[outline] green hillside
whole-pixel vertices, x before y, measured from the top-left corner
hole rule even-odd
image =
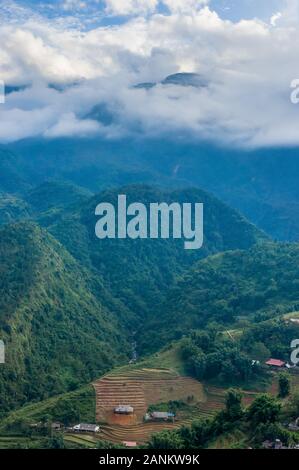
[[[152,350],[160,347],[173,339],[178,338],[191,329],[202,328],[213,321],[225,325],[230,325],[240,318],[259,320],[274,317],[281,313],[298,310],[299,302],[299,244],[285,244],[265,243],[256,246],[247,251],[234,251],[215,255],[197,263],[180,279],[175,287],[169,291],[165,302],[161,305],[147,325],[147,331],[140,335],[141,344],[143,348]],[[155,335],[150,334],[155,330]]]
[[[55,396],[33,404],[26,405],[17,410],[12,412],[5,418],[0,421],[0,435],[12,433],[17,431],[22,432],[22,426],[40,422],[52,421],[59,421],[67,424],[71,424],[77,421],[90,422],[95,422],[95,393],[92,385],[87,385],[74,391]]]
[[[19,220],[23,219],[27,219],[31,217],[31,208],[25,201],[18,197],[14,195],[4,193],[0,193],[0,225],[7,223],[14,223]]]
[[[197,189],[189,189],[177,191],[169,191],[142,185],[135,185],[103,192],[91,199],[88,203],[78,206],[77,210],[70,213],[49,224],[48,229],[69,251],[76,259],[89,268],[95,269],[104,279],[115,297],[120,299],[137,315],[144,317],[152,314],[165,297],[166,291],[174,284],[176,277],[180,275],[196,261],[214,253],[236,249],[246,249],[266,237],[257,229],[239,214],[209,194]],[[189,251],[184,249],[182,240],[133,240],[129,239],[121,240],[98,240],[95,235],[95,225],[97,221],[95,214],[95,208],[101,202],[110,202],[116,206],[118,194],[126,194],[128,202],[142,202],[147,206],[152,202],[204,203],[204,245],[202,249]]]
[[[117,364],[127,360],[129,349],[122,316],[126,311],[125,307],[118,304],[104,288],[99,276],[95,277],[79,266],[66,250],[45,231],[30,222],[4,226],[0,231],[0,336],[6,343],[6,365],[0,368],[0,389],[1,413],[13,407],[32,400],[40,399],[75,388],[78,384],[85,383]],[[129,317],[125,315],[124,322]]]
[[[31,190],[24,195],[24,198],[28,204],[32,207],[36,214],[40,214],[48,211],[52,209],[58,209],[65,208],[73,204],[79,204],[93,196],[91,192],[85,189],[68,182],[54,181],[48,181]]]

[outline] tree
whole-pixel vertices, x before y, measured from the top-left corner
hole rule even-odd
[[[256,398],[249,408],[247,414],[247,418],[250,422],[252,426],[256,426],[262,423],[273,423],[277,422],[281,407],[281,406],[274,397],[264,394]]]
[[[200,352],[193,358],[192,363],[193,369],[195,377],[199,380],[201,380],[204,378],[206,370],[206,356],[204,353]]]
[[[211,437],[211,421],[207,420],[197,420],[192,423],[191,430],[193,438],[193,443],[192,443],[195,448],[201,448],[205,446],[208,441]]]
[[[284,398],[288,396],[290,393],[290,382],[289,377],[285,374],[280,374],[279,379],[279,396],[280,398]]]
[[[48,440],[47,448],[54,449],[63,449],[65,448],[64,441],[63,437],[60,435],[56,435],[58,436],[52,437],[52,438]]]
[[[183,449],[184,447],[184,443],[182,438],[179,433],[180,432],[174,431],[170,431],[166,430],[159,433],[153,434],[148,444],[148,448],[151,449]]]
[[[296,417],[298,417],[299,415],[299,392],[298,392],[294,394],[293,395],[290,402],[291,413]]]
[[[270,357],[271,357],[271,351],[266,347],[264,343],[260,341],[261,342],[256,342],[252,345],[251,350],[251,354],[252,358],[257,359],[255,360],[263,361]]]
[[[242,395],[240,391],[233,389],[231,389],[227,392],[226,397],[226,410],[227,416],[230,421],[235,421],[239,420],[242,416],[243,415],[242,402]]]

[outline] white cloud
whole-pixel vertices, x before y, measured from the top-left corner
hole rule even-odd
[[[201,8],[205,5],[206,5],[211,1],[209,0],[163,0],[163,2],[169,9],[172,13],[190,13],[198,11]]]
[[[105,0],[106,6],[106,12],[117,15],[136,15],[152,13],[156,11],[159,4],[160,3],[167,7],[171,13],[190,13],[198,11],[199,9],[208,4],[211,0]]]
[[[158,5],[159,0],[105,0],[106,6],[106,12],[117,15],[134,15],[151,13],[155,11]]]
[[[299,25],[290,21],[290,13],[296,4],[288,2],[286,9],[281,9],[281,17],[272,19],[269,24],[256,20],[233,22],[223,20],[207,7],[179,12],[179,1],[172,3],[174,9],[171,15],[156,14],[135,17],[119,25],[95,28],[89,31],[69,28],[50,21],[31,19],[0,25],[0,78],[10,83],[33,83],[31,88],[8,96],[5,105],[0,105],[0,141],[5,142],[38,135],[52,137],[67,135],[88,135],[98,133],[110,138],[133,132],[152,134],[170,133],[176,135],[180,133],[251,146],[299,144],[299,106],[291,105],[289,85],[292,79],[299,76],[298,60],[299,38]],[[196,72],[203,75],[210,85],[202,89],[159,85],[149,90],[133,88],[134,83],[160,81],[168,75],[179,71]],[[114,125],[103,126],[88,116],[92,108],[99,103],[105,103],[116,117]],[[47,87],[47,83],[71,84],[78,81],[77,87],[68,87],[63,93]]]
[[[272,26],[276,26],[278,21],[282,16],[282,13],[280,12],[275,13],[272,17],[271,16],[270,22]]]
[[[96,121],[88,119],[82,120],[78,119],[74,113],[70,112],[71,113],[65,113],[60,116],[58,122],[54,124],[54,126],[46,130],[44,134],[45,137],[59,137],[66,136],[70,137],[77,136],[86,137],[98,133],[100,129],[100,125]]]

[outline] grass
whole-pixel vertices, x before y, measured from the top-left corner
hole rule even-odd
[[[93,386],[89,385],[76,390],[76,391],[53,397],[43,401],[25,406],[11,413],[5,418],[0,421],[0,432],[13,428],[15,423],[22,421],[30,423],[35,423],[45,419],[46,416],[51,421],[59,421],[63,422],[64,413],[72,413],[77,414],[80,421],[95,423],[95,395]]]
[[[297,319],[299,319],[299,311],[297,311],[295,312],[289,313],[283,316],[284,319],[287,320],[292,318]]]
[[[160,370],[164,369],[169,370],[176,375],[188,375],[181,357],[180,348],[179,343],[173,343],[168,347],[164,349],[160,352],[152,355],[149,357],[137,362],[138,363],[115,368],[108,375],[116,375],[125,374],[131,372],[135,370],[139,370],[143,368],[156,370]]]
[[[45,443],[47,442],[47,438],[31,437],[16,436],[4,437],[0,436],[0,449],[16,449],[20,448],[24,449],[37,448],[44,448],[46,447]]]
[[[236,431],[222,435],[214,441],[210,443],[209,448],[210,449],[229,449],[248,448],[248,438],[245,433],[244,433],[240,430],[234,430]]]
[[[66,434],[64,437],[64,441],[66,444],[69,443],[77,445],[80,447],[89,448],[95,448],[97,443],[96,439],[92,437],[87,435],[81,436],[70,434]]]

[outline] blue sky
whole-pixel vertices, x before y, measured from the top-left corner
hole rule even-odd
[[[274,10],[279,9],[282,3],[281,0],[212,0],[211,5],[215,10],[219,12],[220,16],[233,20],[238,20],[242,18],[248,19],[249,18],[258,17],[262,19],[268,19],[272,14]]]
[[[122,23],[124,19],[116,16],[112,17],[104,14],[105,0],[85,0],[86,7],[82,9],[71,8],[67,9],[63,8],[64,0],[54,0],[50,1],[44,0],[15,0],[19,5],[26,6],[48,17],[67,16],[94,17],[94,23],[105,24],[115,24]],[[284,2],[280,0],[210,0],[210,7],[219,13],[222,18],[237,21],[241,19],[249,19],[257,17],[266,21],[270,18],[274,11],[279,10]]]

